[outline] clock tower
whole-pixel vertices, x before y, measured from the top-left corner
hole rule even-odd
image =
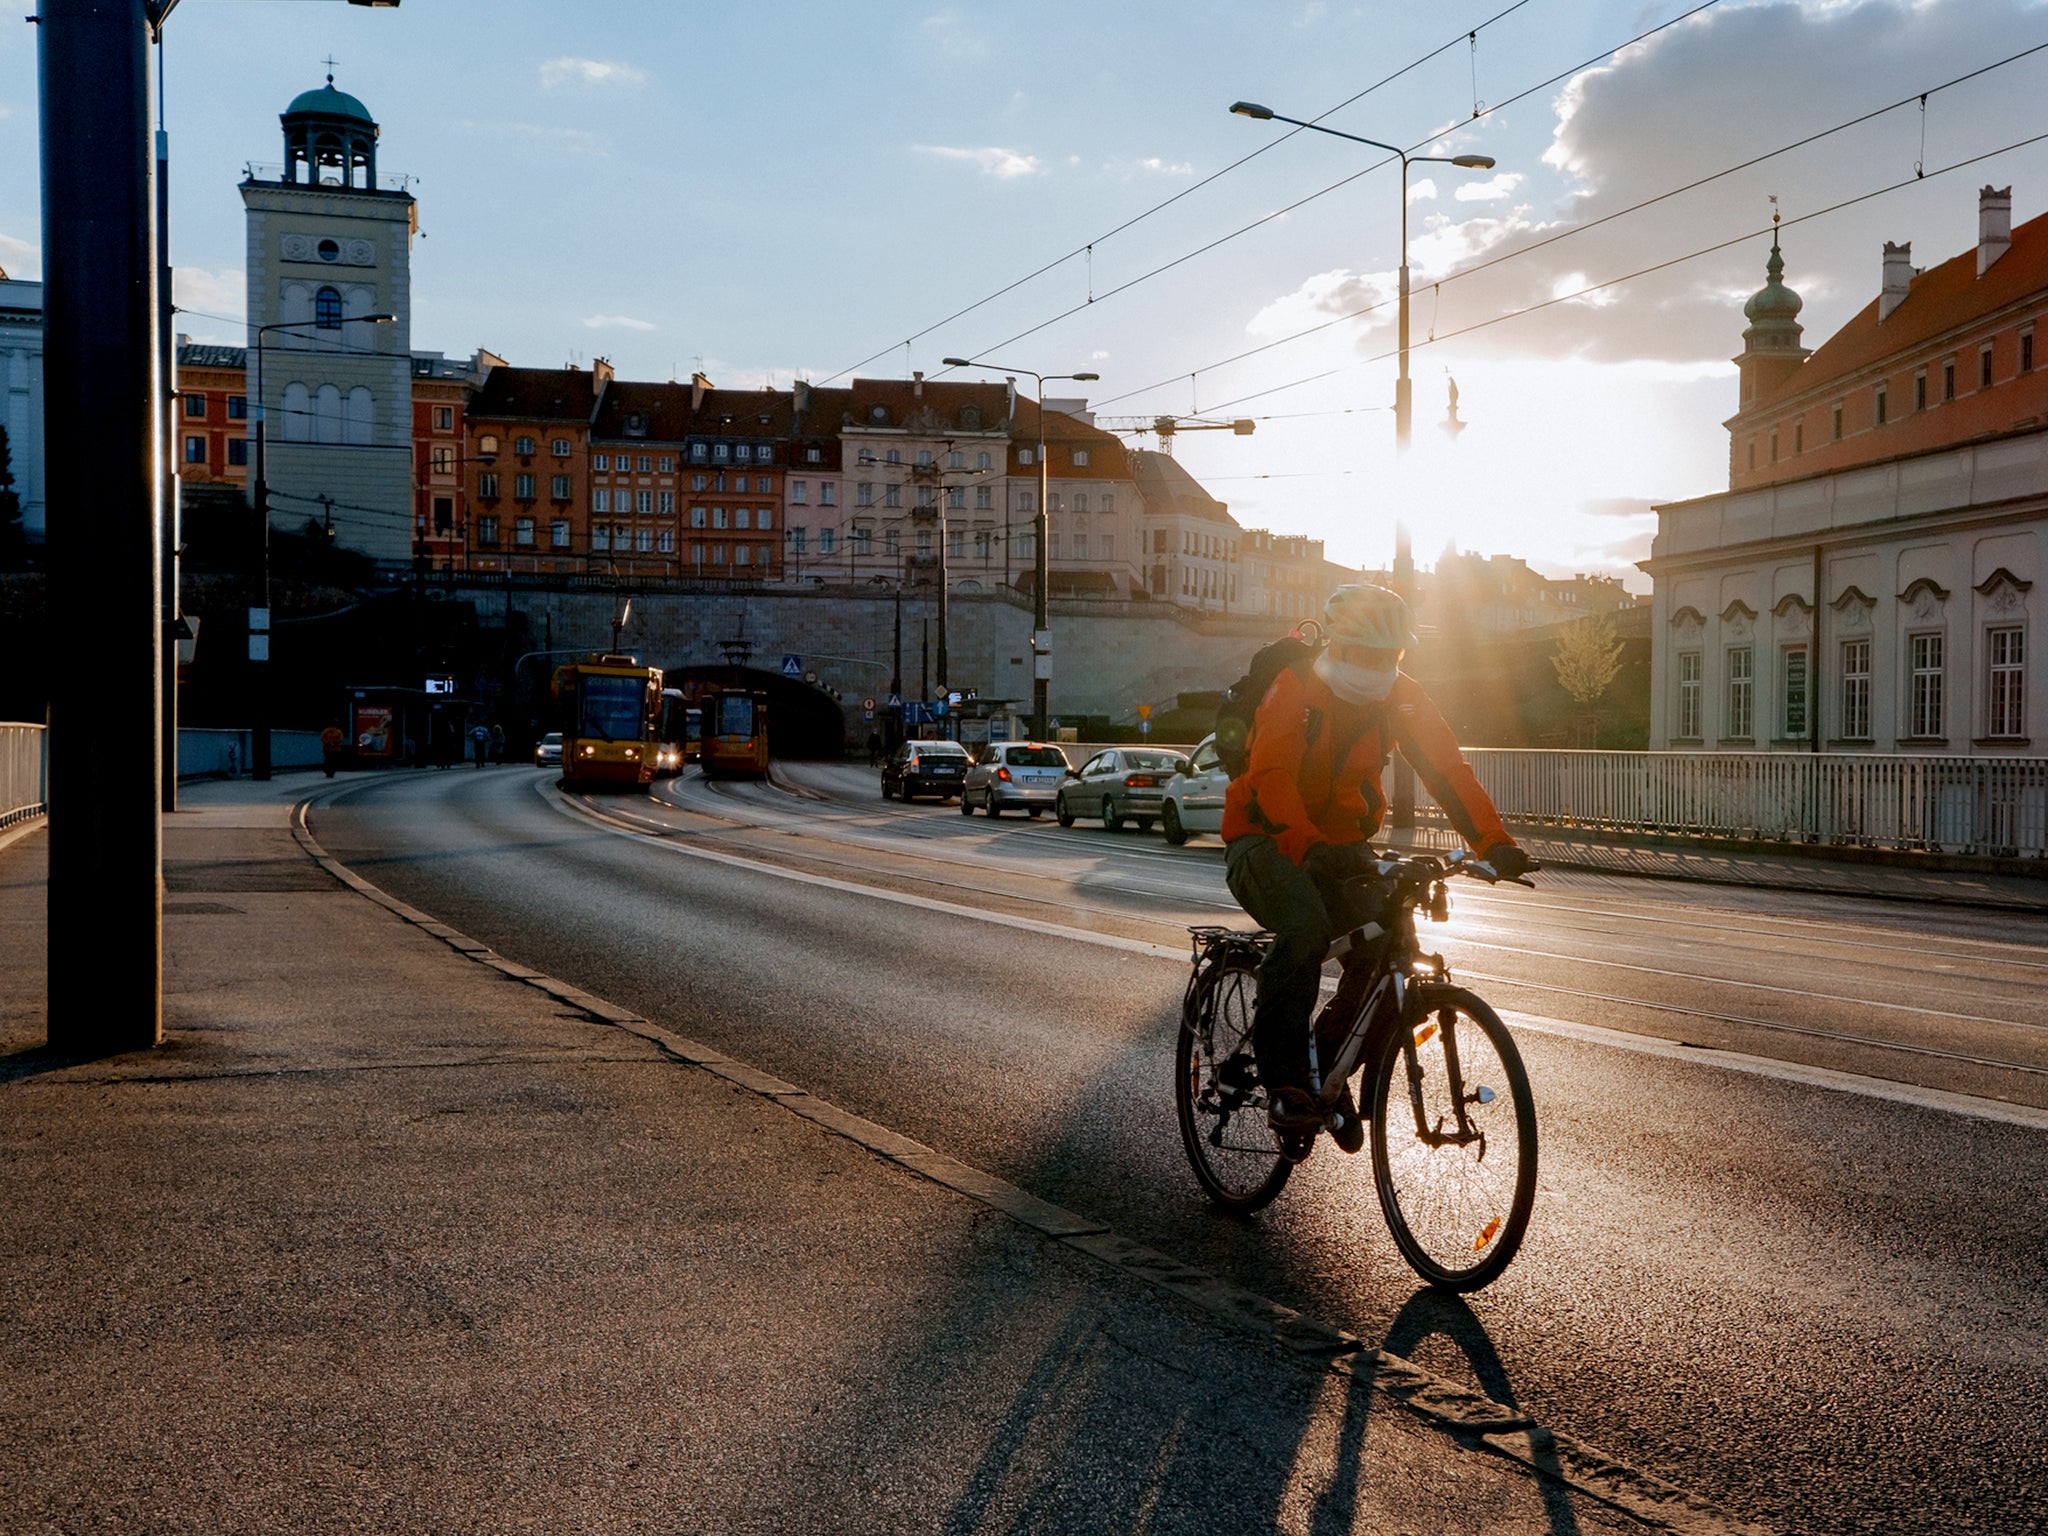
[[[334,87],[331,73],[324,87],[300,94],[282,115],[284,165],[249,167],[241,187],[247,221],[248,393],[265,424],[271,526],[294,532],[316,525],[337,545],[385,562],[403,562],[412,554],[410,293],[409,258],[417,207],[402,178],[378,178],[378,126],[360,100]]]

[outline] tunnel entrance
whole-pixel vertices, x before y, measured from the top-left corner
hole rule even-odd
[[[666,687],[742,685],[765,694],[769,713],[770,759],[841,759],[845,754],[845,721],[840,705],[828,693],[811,684],[762,669],[715,664],[664,669]]]

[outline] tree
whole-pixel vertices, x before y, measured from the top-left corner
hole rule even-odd
[[[1594,706],[1619,674],[1624,650],[1611,616],[1603,615],[1571,625],[1558,636],[1551,662],[1561,688],[1584,709],[1590,745],[1597,745],[1598,719]]]
[[[26,564],[26,536],[21,514],[20,496],[14,489],[14,478],[11,466],[11,451],[5,426],[0,426],[0,570],[19,570]]]

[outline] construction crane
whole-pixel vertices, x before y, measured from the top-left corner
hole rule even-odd
[[[1160,452],[1172,457],[1174,438],[1183,431],[1226,430],[1240,436],[1253,435],[1256,423],[1250,418],[1227,421],[1208,420],[1199,417],[1161,415],[1153,417],[1097,417],[1093,423],[1103,430],[1124,434],[1147,432],[1156,435]]]

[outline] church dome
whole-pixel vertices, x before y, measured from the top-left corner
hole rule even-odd
[[[1782,278],[1784,267],[1782,254],[1775,239],[1767,266],[1767,282],[1744,306],[1744,317],[1753,323],[1774,321],[1787,322],[1794,320],[1803,307],[1803,300],[1795,291],[1784,285]]]
[[[283,115],[287,118],[308,114],[354,119],[367,124],[375,122],[360,99],[334,88],[331,78],[324,87],[304,92],[294,98]]]

